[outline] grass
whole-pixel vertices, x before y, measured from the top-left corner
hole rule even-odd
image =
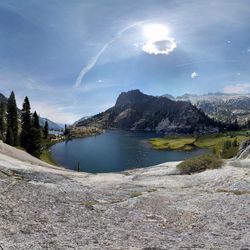
[[[162,149],[179,150],[192,150],[194,147],[195,138],[193,137],[181,137],[175,138],[177,137],[173,137],[171,138],[154,138],[150,139],[150,142],[153,148],[156,149]]]
[[[151,188],[146,191],[149,193],[156,192],[158,190],[155,188]]]
[[[46,150],[42,151],[42,152],[39,158],[41,158],[39,159],[47,163],[52,165],[56,165],[55,161],[53,159],[51,154],[49,150]]]
[[[238,143],[249,138],[248,131],[238,131],[236,132],[230,132],[218,134],[208,135],[204,135],[197,138],[193,136],[179,137],[157,138],[153,138],[149,140],[150,144],[154,149],[163,150],[181,150],[188,151],[192,150],[196,147],[201,148],[208,148],[212,150],[215,155],[220,156],[224,158],[230,158],[236,155],[238,151],[238,146],[230,148],[224,155],[222,154],[224,142],[229,141],[233,142],[236,138]]]
[[[204,171],[208,169],[214,169],[219,168],[221,167],[223,162],[220,158],[213,155],[212,155],[204,154],[206,155],[199,156],[184,160],[184,161],[177,165],[177,169],[181,172],[179,173],[184,175],[186,174],[190,174]]]
[[[250,192],[248,191],[233,190],[221,189],[217,189],[216,192],[229,193],[231,193],[235,195],[239,195],[250,194]]]
[[[140,192],[133,192],[130,194],[130,198],[135,198],[140,196],[143,194]]]
[[[79,204],[86,206],[87,207],[91,207],[99,203],[96,201],[85,201],[87,202],[82,202]]]

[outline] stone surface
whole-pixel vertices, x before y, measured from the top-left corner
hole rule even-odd
[[[119,173],[107,174],[97,174],[77,173],[45,164],[23,152],[0,143],[0,249],[26,249],[152,249],[250,249],[250,213],[249,206],[250,180],[249,161],[244,159],[246,167],[234,167],[229,160],[222,169],[211,170],[197,174],[184,176],[178,174],[175,168],[177,163],[168,163],[149,168],[139,169]]]

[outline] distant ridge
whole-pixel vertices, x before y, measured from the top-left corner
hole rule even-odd
[[[209,118],[197,108],[189,102],[183,101],[173,101],[166,97],[157,97],[144,94],[139,90],[132,90],[127,92],[122,92],[117,99],[115,106],[103,112],[88,119],[78,122],[76,126],[93,126],[105,129],[115,129],[142,130],[157,131],[167,133],[186,133],[216,131],[218,130],[214,121]]]
[[[218,93],[209,93],[205,95],[197,95],[185,94],[181,96],[177,96],[175,100],[190,101],[194,105],[200,109],[206,114],[210,117],[222,122],[233,122],[237,119],[240,124],[245,124],[250,118],[250,94],[229,94],[217,92]]]

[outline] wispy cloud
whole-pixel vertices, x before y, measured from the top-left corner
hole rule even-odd
[[[69,106],[64,106],[61,104],[56,105],[48,102],[38,101],[32,101],[32,110],[36,110],[38,114],[51,120],[57,122],[61,123],[65,123],[70,124],[77,120],[78,120],[81,115],[76,115],[78,114],[73,113],[69,110]]]
[[[74,88],[78,88],[82,83],[82,81],[84,77],[96,64],[101,56],[109,46],[115,42],[116,40],[120,38],[122,34],[130,29],[142,24],[146,22],[147,21],[141,21],[132,24],[119,31],[112,39],[105,44],[104,45],[101,49],[90,61],[87,65],[87,66],[83,68],[78,76],[74,85]]]
[[[236,84],[228,85],[223,88],[224,93],[232,94],[235,93],[233,94],[238,94],[249,93],[250,91],[250,84],[248,83],[244,83],[246,84]]]

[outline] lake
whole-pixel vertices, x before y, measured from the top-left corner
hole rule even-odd
[[[51,149],[52,157],[57,164],[76,171],[78,163],[80,164],[80,171],[94,173],[102,173],[122,171],[135,168],[139,168],[151,166],[169,161],[178,161],[195,156],[200,155],[209,151],[206,149],[196,149],[190,152],[181,151],[153,150],[147,140],[154,137],[162,137],[154,132],[132,131],[107,131],[100,135],[90,137],[73,139],[74,140],[66,141],[54,145]]]

